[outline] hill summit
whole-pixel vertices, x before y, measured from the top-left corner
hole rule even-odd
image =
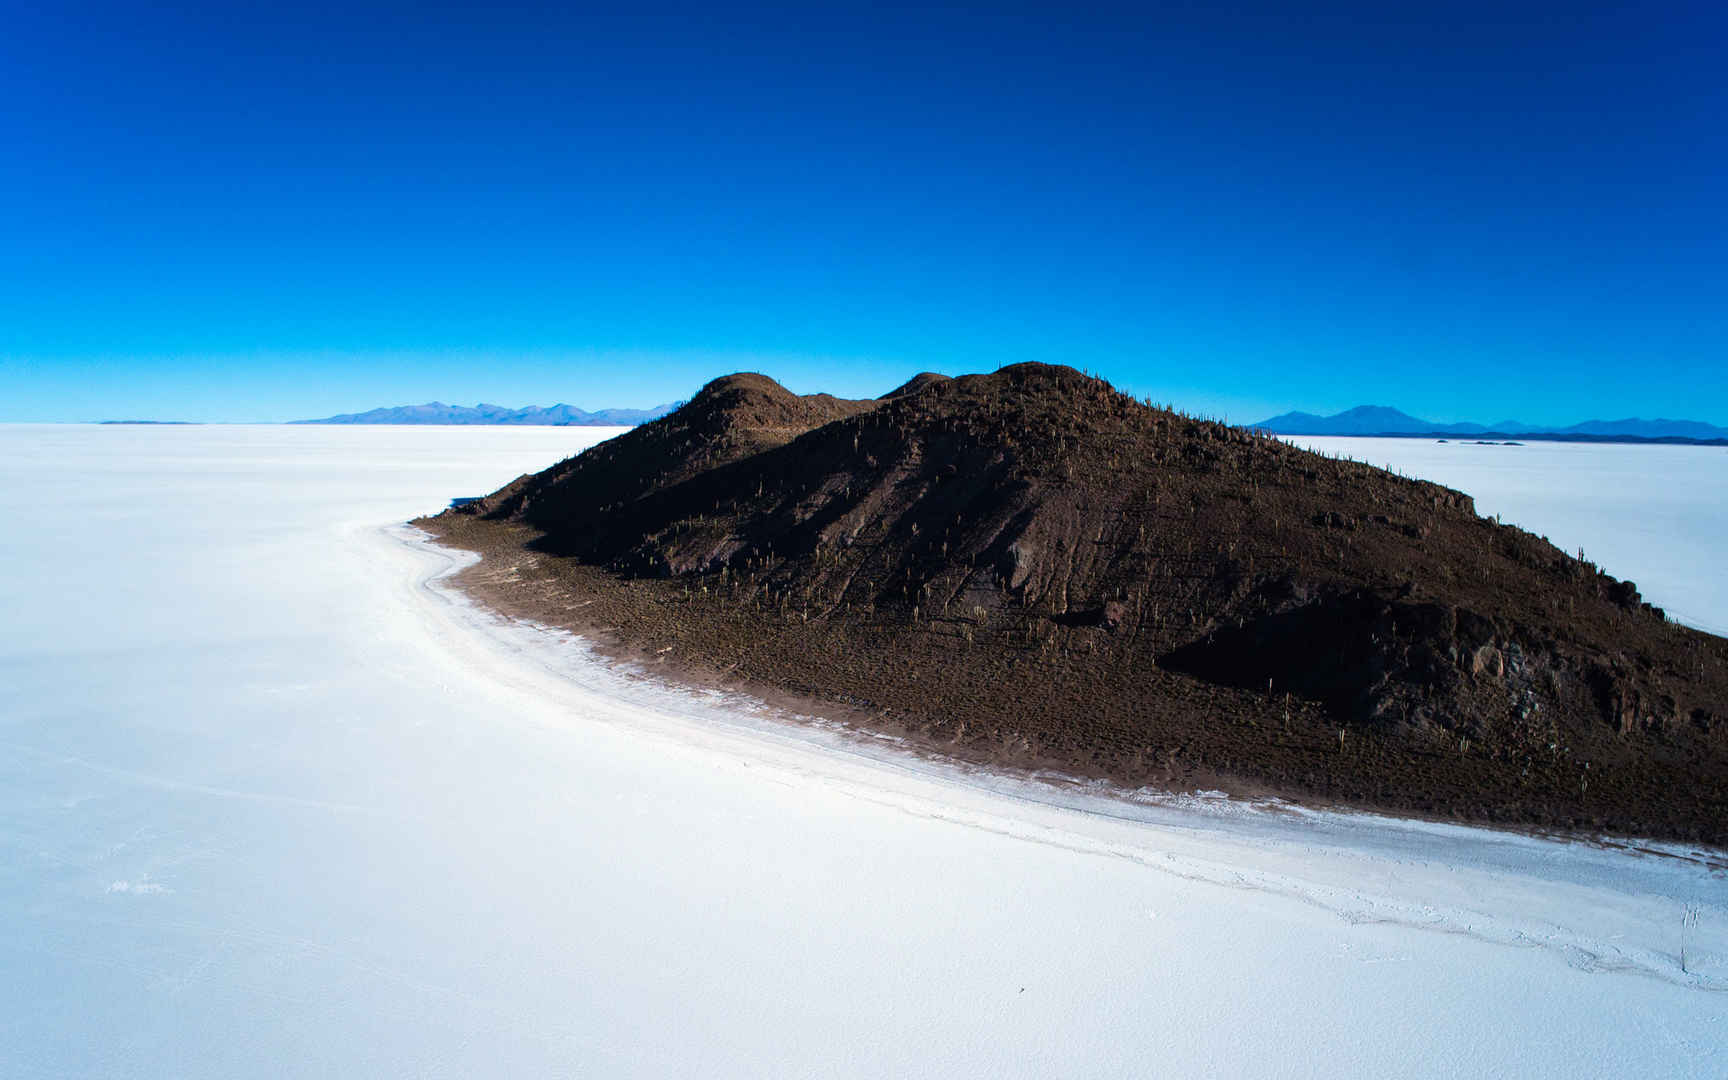
[[[681,409],[426,524],[449,541],[513,563],[489,593],[501,604],[596,630],[689,667],[847,707],[856,722],[911,734],[960,757],[1152,784],[1215,783],[1445,816],[1728,840],[1728,641],[1669,623],[1625,583],[1529,534],[1478,516],[1467,494],[1294,448],[1278,440],[1152,407],[1068,367],[1021,363],[986,375],[921,377],[877,400],[794,395],[764,375],[717,378]]]

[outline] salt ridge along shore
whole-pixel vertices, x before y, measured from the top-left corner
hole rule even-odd
[[[630,663],[603,656],[588,642],[567,630],[494,613],[459,588],[460,573],[480,561],[475,553],[442,547],[423,531],[406,526],[395,535],[440,557],[415,583],[455,626],[486,637],[493,663],[520,666],[516,674],[486,671],[557,702],[573,716],[626,728],[666,746],[735,758],[768,783],[810,785],[907,813],[1089,856],[1123,860],[1176,879],[1274,895],[1320,909],[1349,925],[1376,924],[1538,950],[1578,971],[1641,976],[1705,991],[1728,991],[1728,963],[1680,967],[1675,951],[1680,914],[1687,903],[1711,909],[1711,932],[1696,945],[1700,956],[1728,954],[1728,913],[1719,908],[1728,868],[1728,853],[1694,845],[1641,842],[1608,845],[1368,814],[1306,809],[1276,800],[1243,801],[1215,793],[1183,794],[1124,789],[1053,773],[1012,775],[916,752],[891,736],[784,710],[743,692],[678,685]]]

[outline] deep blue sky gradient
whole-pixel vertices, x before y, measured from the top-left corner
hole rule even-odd
[[[739,368],[761,369],[798,389],[873,396],[918,371],[972,372],[1026,359],[1074,363],[1137,393],[1234,420],[1386,402],[1428,418],[1557,422],[1641,414],[1728,421],[1728,82],[1721,74],[1728,10],[1716,3],[1661,5],[1466,3],[1059,6],[1019,14],[705,6],[627,17],[570,7],[11,5],[0,50],[0,420],[82,420],[129,416],[272,421],[425,400],[636,407],[686,396],[708,376]]]

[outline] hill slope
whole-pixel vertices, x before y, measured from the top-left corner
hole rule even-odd
[[[1728,642],[1668,623],[1635,590],[1535,537],[1477,516],[1467,495],[1144,405],[1068,368],[1019,364],[989,375],[923,379],[873,402],[794,396],[761,375],[714,381],[682,409],[428,524],[453,542],[498,552],[529,544],[503,589],[544,617],[592,604],[586,623],[692,664],[862,710],[866,722],[913,733],[964,757],[1061,768],[1131,783],[1235,782],[1295,794],[1455,816],[1728,840]]]

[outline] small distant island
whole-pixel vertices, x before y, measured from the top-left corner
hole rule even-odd
[[[980,376],[923,375],[876,400],[796,395],[758,373],[717,378],[676,412],[418,523],[447,544],[483,554],[458,581],[497,609],[585,634],[600,646],[689,682],[733,686],[945,756],[989,766],[1106,779],[1124,788],[1213,789],[1472,821],[1728,843],[1728,640],[1670,622],[1628,583],[1530,533],[1479,515],[1466,493],[1293,447],[1279,438],[1156,408],[1070,368],[1024,363]]]
[[[661,417],[673,411],[680,403],[663,404],[649,409],[607,408],[590,412],[567,404],[513,409],[484,403],[472,407],[430,403],[373,409],[365,412],[289,422],[295,424],[373,425],[449,425],[592,426],[635,426]]]
[[[1591,420],[1563,427],[1550,428],[1506,419],[1489,425],[1469,422],[1439,423],[1416,418],[1390,406],[1360,406],[1327,416],[1291,411],[1253,424],[1241,425],[1244,429],[1280,435],[1433,438],[1469,436],[1479,440],[1518,440],[1608,443],[1644,443],[1728,446],[1728,428],[1691,420],[1652,419]]]

